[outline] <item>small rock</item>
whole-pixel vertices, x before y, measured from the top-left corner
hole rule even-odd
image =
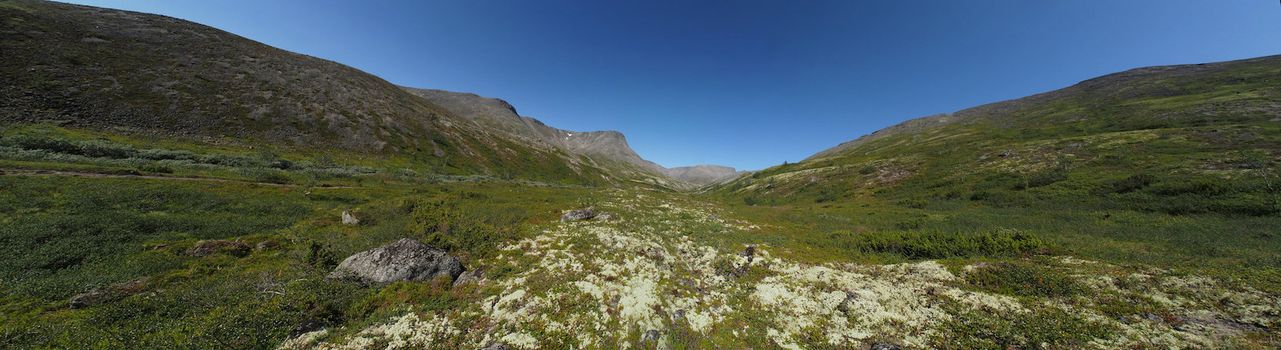
[[[600,221],[608,221],[613,219],[613,213],[603,212],[594,217],[593,220]]]
[[[72,296],[69,302],[70,308],[75,309],[83,308],[97,304],[106,299],[106,293],[99,289],[95,289],[82,293]]]
[[[585,209],[571,210],[563,214],[561,218],[561,222],[568,222],[586,220],[594,218],[597,215],[593,208],[587,208]]]
[[[858,295],[848,291],[844,291],[845,297],[836,308],[843,313],[849,313],[850,308],[850,304],[854,302],[858,299]]]
[[[342,224],[347,225],[358,225],[361,221],[354,215],[348,211],[343,211],[341,215]]]
[[[510,350],[510,349],[507,345],[500,343],[493,343],[481,349],[482,350]]]
[[[684,320],[686,315],[686,311],[683,309],[679,309],[674,312],[673,316],[673,320],[676,321],[680,321]]]
[[[89,291],[72,296],[69,301],[70,308],[75,309],[83,308],[126,297],[132,295],[140,293],[145,289],[147,280],[146,278],[138,278],[127,282],[119,283],[103,288],[96,288]]]
[[[743,252],[739,253],[739,255],[745,257],[748,263],[749,264],[753,262],[756,249],[754,245],[748,245]]]
[[[901,350],[900,346],[892,343],[882,342],[878,342],[871,345],[870,350]]]
[[[470,283],[475,284],[480,284],[483,280],[483,269],[472,269],[464,272],[454,281],[453,286],[457,286]]]
[[[644,342],[657,342],[660,335],[658,331],[652,329],[646,331],[642,334],[641,341]]]
[[[266,240],[260,242],[255,245],[255,250],[270,250],[279,247],[279,243],[271,240]]]
[[[192,248],[188,250],[188,254],[193,256],[200,257],[206,256],[217,253],[223,253],[234,256],[241,257],[249,254],[250,248],[247,244],[238,241],[224,240],[200,240]]]
[[[343,260],[328,277],[338,279],[352,279],[367,283],[384,283],[398,281],[415,281],[430,280],[440,276],[447,276],[455,280],[466,270],[457,258],[444,251],[424,244],[416,240],[405,238],[378,248],[357,253]]]
[[[317,331],[324,328],[324,322],[316,319],[307,319],[292,329],[289,336],[291,338],[295,338],[301,335],[312,332]]]

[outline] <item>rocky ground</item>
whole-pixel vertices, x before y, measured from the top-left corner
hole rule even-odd
[[[1144,266],[1120,266],[1062,256],[1038,256],[1008,262],[924,261],[886,265],[865,265],[835,262],[812,264],[788,259],[787,248],[734,240],[765,228],[751,222],[725,218],[727,214],[693,200],[673,200],[657,195],[617,191],[596,207],[614,214],[610,218],[545,224],[537,235],[506,246],[494,258],[473,262],[469,268],[485,270],[485,278],[453,288],[476,294],[476,302],[435,314],[407,310],[403,315],[363,329],[328,329],[302,334],[283,343],[281,349],[452,348],[524,349],[594,348],[785,348],[789,349],[834,348],[1260,348],[1276,343],[1274,332],[1281,318],[1281,298],[1246,287],[1237,287],[1208,278]],[[990,277],[1015,274],[1026,264],[1065,278],[1048,285],[1039,276],[1024,284],[994,285]]]

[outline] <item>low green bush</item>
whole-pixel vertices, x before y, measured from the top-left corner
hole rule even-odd
[[[1076,294],[1084,290],[1079,284],[1062,272],[1024,261],[1010,261],[986,264],[966,273],[966,281],[971,284],[982,289],[1009,295],[1047,297],[1064,297]]]
[[[1045,253],[1050,249],[1045,242],[1031,235],[1013,230],[999,230],[994,232],[972,233],[929,231],[883,231],[854,235],[849,238],[849,248],[864,253],[881,253],[898,255],[911,259],[936,259],[958,257],[999,257],[1020,256]]]

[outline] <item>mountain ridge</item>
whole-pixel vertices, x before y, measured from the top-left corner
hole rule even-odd
[[[513,105],[499,98],[486,97],[471,93],[442,90],[404,87],[408,91],[465,118],[538,146],[562,150],[571,154],[587,156],[605,167],[626,165],[628,171],[638,171],[671,178],[684,184],[669,184],[685,189],[690,189],[717,183],[737,174],[732,167],[700,165],[685,167],[668,168],[643,158],[630,147],[624,134],[615,130],[592,131],[572,131],[549,126],[536,118],[521,115]]]

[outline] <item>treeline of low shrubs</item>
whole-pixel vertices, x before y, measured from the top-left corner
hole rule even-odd
[[[898,194],[895,204],[912,208],[924,208],[932,201],[968,200],[998,207],[1033,207],[1049,203],[1058,207],[1075,206],[1084,209],[1115,209],[1165,213],[1170,215],[1215,214],[1234,216],[1268,216],[1281,215],[1281,175],[1253,174],[1229,178],[1207,175],[1141,172],[1109,180],[1070,178],[1065,171],[1053,169],[1027,176],[1011,174],[994,174],[967,185],[948,180],[935,183],[912,183],[893,191],[882,191]],[[1064,186],[1048,186],[1062,182]]]
[[[845,248],[865,254],[892,254],[911,259],[936,259],[966,257],[1010,257],[1046,254],[1051,251],[1051,246],[1044,241],[1030,234],[1010,229],[1002,229],[993,231],[972,233],[935,231],[882,231],[854,234],[834,234]]]
[[[232,168],[242,175],[257,181],[279,183],[290,182],[288,172],[297,172],[316,179],[346,178],[376,173],[377,169],[354,166],[339,166],[324,157],[312,161],[296,162],[282,158],[270,152],[263,152],[255,156],[222,154],[205,154],[184,150],[159,149],[151,148],[141,149],[130,145],[101,140],[74,140],[28,135],[0,136],[0,158],[78,163],[95,163],[131,167],[143,172],[156,173],[172,173],[176,167],[199,169]]]

